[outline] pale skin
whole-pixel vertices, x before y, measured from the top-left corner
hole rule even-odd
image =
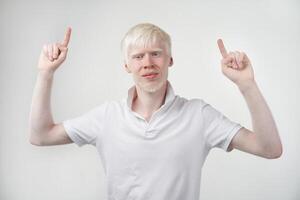
[[[254,76],[253,69],[249,59],[245,53],[236,51],[227,53],[222,40],[217,41],[222,56],[221,65],[223,74],[236,84],[246,101],[252,118],[253,131],[243,128],[239,130],[229,146],[229,150],[236,149],[252,154],[266,158],[277,158],[281,156],[282,152],[282,147],[280,138],[272,115],[255,81]],[[66,57],[72,29],[68,28],[63,41],[55,44],[45,45],[41,53],[38,66],[39,71],[36,85],[33,96],[30,117],[30,142],[35,145],[43,146],[50,145],[67,144],[72,142],[66,133],[61,123],[55,124],[53,121],[50,104],[51,87],[54,73],[59,66],[63,63]],[[167,80],[168,68],[173,65],[173,59],[168,53],[164,45],[159,42],[147,48],[136,48],[130,51],[128,60],[125,64],[125,69],[128,73],[132,73],[136,86],[137,97],[133,101],[132,109],[144,117],[146,121],[150,121],[153,113],[161,107],[164,103],[167,86],[166,82]],[[150,80],[143,77],[147,72],[153,72],[157,73],[156,79]]]
[[[128,54],[130,54],[127,63],[125,63],[125,68],[128,73],[132,73],[136,86],[137,98],[133,100],[132,110],[138,113],[145,118],[145,120],[149,122],[154,112],[159,109],[164,102],[167,86],[166,82],[168,74],[168,67],[171,67],[173,64],[173,60],[171,56],[167,53],[165,46],[159,43],[155,43],[150,47],[145,48],[143,47],[137,47]],[[159,75],[153,80],[148,80],[142,76],[150,72],[155,72]],[[152,89],[150,92],[150,88]]]
[[[30,124],[30,141],[33,145],[44,146],[52,145],[65,144],[72,143],[71,139],[67,135],[62,124],[54,124],[51,109],[51,104],[50,100],[52,83],[54,74],[57,69],[64,61],[66,59],[68,48],[67,48],[70,40],[71,34],[71,28],[68,28],[66,32],[65,36],[62,42],[51,44],[44,45],[42,50],[40,56],[38,64],[38,75],[36,84],[33,95],[29,122]]]
[[[252,65],[247,55],[243,52],[236,51],[227,53],[227,51],[221,39],[220,38],[217,42],[222,57],[221,64],[223,74],[237,85],[247,104],[251,115],[252,121],[253,131],[243,128],[239,131],[233,139],[229,147],[229,150],[236,149],[270,159],[280,157],[282,153],[282,145],[276,126],[270,110],[259,89],[255,81]]]

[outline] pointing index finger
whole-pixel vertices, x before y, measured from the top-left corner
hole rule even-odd
[[[227,57],[228,53],[227,55],[227,51],[223,43],[222,39],[218,39],[217,42],[220,52],[223,58]]]
[[[68,27],[66,32],[65,35],[64,39],[62,43],[62,47],[63,46],[67,47],[70,40],[71,34],[71,29],[72,28]]]

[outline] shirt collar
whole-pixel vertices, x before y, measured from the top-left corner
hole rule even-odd
[[[170,82],[167,79],[167,92],[164,104],[160,107],[165,106],[173,101],[175,97],[175,94],[172,86]],[[137,94],[136,90],[136,86],[135,85],[133,86],[128,90],[127,105],[130,110],[133,110],[131,109],[132,107],[132,102],[134,98]]]

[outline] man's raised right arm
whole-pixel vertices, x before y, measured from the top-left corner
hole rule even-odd
[[[36,84],[34,90],[31,107],[29,123],[30,128],[30,143],[34,145],[43,146],[65,144],[72,143],[72,141],[67,134],[62,124],[61,123],[57,124],[54,123],[51,111],[51,91],[54,74],[56,70],[64,61],[66,59],[71,32],[71,28],[68,28],[63,42],[59,43],[44,45],[40,55],[38,66],[38,74]]]

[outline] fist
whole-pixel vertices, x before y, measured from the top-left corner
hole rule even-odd
[[[227,53],[227,51],[221,39],[217,41],[220,52],[222,56],[221,65],[223,74],[240,87],[246,85],[246,84],[250,84],[254,82],[254,75],[253,68],[249,59],[247,55],[243,52],[236,51]]]
[[[54,72],[64,61],[66,59],[68,48],[68,44],[70,40],[71,32],[71,28],[68,28],[65,35],[64,41],[51,44],[45,44],[41,52],[38,64],[38,68],[39,70],[48,71]]]

